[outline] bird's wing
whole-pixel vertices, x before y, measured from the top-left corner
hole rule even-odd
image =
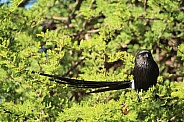
[[[54,81],[61,84],[68,84],[73,87],[82,88],[103,88],[92,92],[90,93],[102,92],[112,90],[117,90],[121,89],[130,88],[132,83],[133,82],[127,81],[117,81],[113,82],[101,81],[87,81],[74,79],[66,78],[54,75],[47,74],[41,73],[39,74],[45,76],[50,77],[50,79],[48,80]]]

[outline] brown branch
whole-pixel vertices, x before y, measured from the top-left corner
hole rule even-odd
[[[26,5],[31,1],[29,0],[24,0],[17,6],[20,7],[25,7],[25,5]]]
[[[180,11],[184,11],[184,7],[180,7],[179,9]]]
[[[81,5],[83,0],[76,0],[76,5],[74,9],[72,10],[71,14],[67,17],[61,17],[53,16],[52,19],[60,21],[67,23],[67,25],[70,25],[71,23],[71,19],[74,19],[76,16],[75,12],[80,9]]]
[[[169,80],[173,79],[176,79],[180,77],[184,77],[184,74],[173,74],[170,76],[163,76],[163,80],[171,79]]]
[[[71,13],[68,17],[68,24],[72,23],[71,22],[71,19],[74,19],[76,16],[75,12],[80,9],[81,5],[83,0],[76,0],[76,4],[77,3],[75,7]]]
[[[70,15],[68,19],[69,19],[69,21],[74,18],[75,18],[76,15],[75,12],[80,9],[81,5],[83,0],[76,0],[76,4],[77,3],[74,9]]]
[[[62,75],[62,77],[65,77],[73,70],[81,63],[85,60],[85,57],[83,57],[80,61],[75,63],[75,65],[70,68],[67,72]]]
[[[147,4],[148,0],[145,0],[144,3],[144,11],[146,11],[148,5]]]
[[[68,17],[61,17],[53,16],[52,19],[65,22],[68,22]]]
[[[96,33],[100,31],[100,29],[95,29],[97,30],[90,30],[85,32],[89,34],[92,33]]]
[[[180,110],[175,114],[173,115],[175,116],[173,116],[167,121],[170,122],[174,121],[175,118],[181,114],[182,116],[182,110],[183,112],[184,108],[183,108]]]

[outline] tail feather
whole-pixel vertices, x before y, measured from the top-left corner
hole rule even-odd
[[[128,83],[115,86],[112,86],[104,88],[98,89],[87,93],[96,93],[108,91],[114,90],[118,90],[128,88],[130,88],[131,84],[131,82]]]
[[[72,87],[83,88],[101,88],[94,91],[88,92],[90,93],[105,92],[103,91],[117,90],[121,89],[130,88],[132,83],[129,81],[117,81],[113,82],[101,81],[87,81],[74,79],[66,78],[58,76],[48,74],[40,73],[40,75],[46,76],[51,78],[48,80],[54,81],[61,84],[68,84]]]

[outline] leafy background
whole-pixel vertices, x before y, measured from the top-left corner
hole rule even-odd
[[[183,92],[184,88],[184,82],[183,78],[184,68],[184,2],[180,0],[167,0],[163,1],[151,0],[125,0],[121,1],[115,0],[88,0],[84,1],[80,0],[51,0],[47,1],[43,0],[38,0],[28,9],[24,8],[30,0],[13,0],[0,4],[0,71],[0,83],[1,87],[0,92],[0,96],[1,100],[0,105],[0,120],[5,121],[66,121],[64,122],[74,121],[164,121],[175,122],[184,121],[184,96]],[[157,85],[146,92],[141,92],[142,102],[138,102],[135,91],[128,89],[88,95],[84,93],[92,89],[77,89],[51,82],[48,78],[31,73],[32,71],[49,73],[72,78],[88,80],[104,81],[129,80],[133,79],[131,72],[134,65],[134,56],[139,49],[150,49],[156,62],[159,64],[160,74]],[[156,93],[160,98],[155,98]]]

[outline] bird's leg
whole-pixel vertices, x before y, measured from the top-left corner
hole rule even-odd
[[[139,92],[140,91],[136,90],[137,98],[138,98],[138,102],[141,102],[142,100],[139,94]]]

